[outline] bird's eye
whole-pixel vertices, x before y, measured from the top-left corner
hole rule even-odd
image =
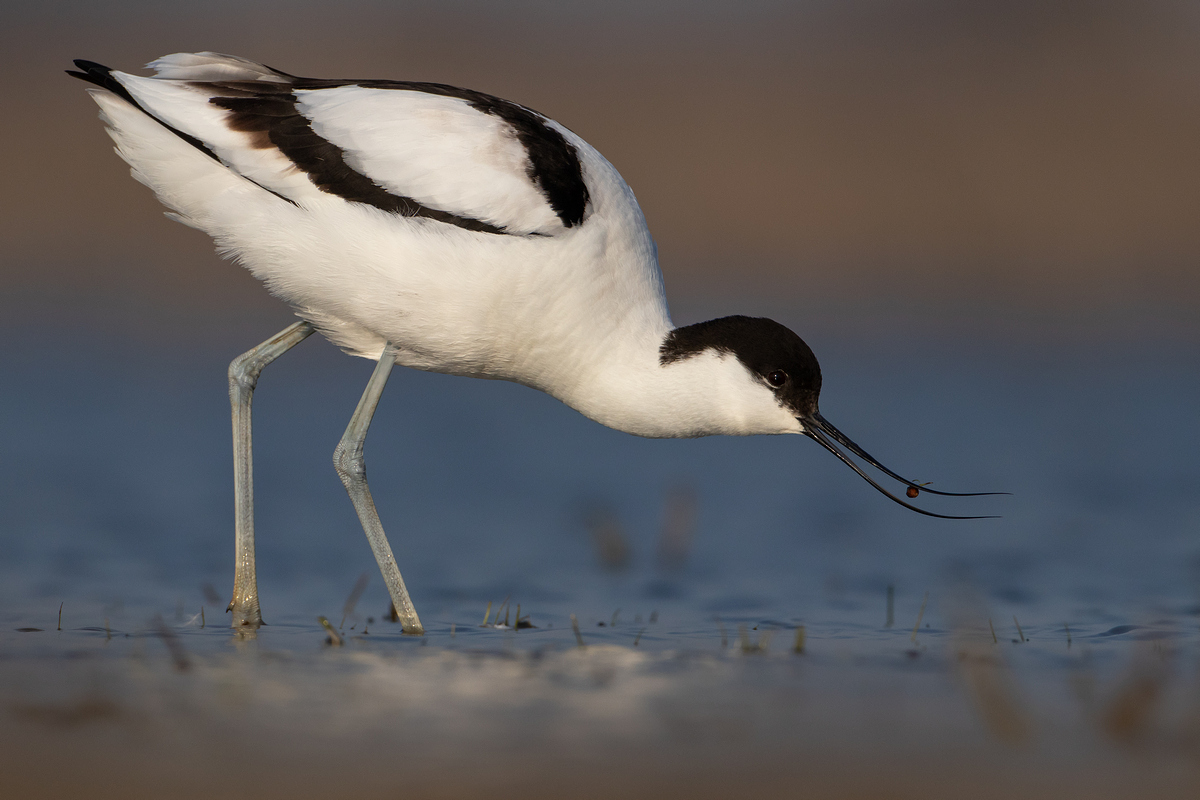
[[[781,370],[773,370],[767,376],[767,380],[770,385],[777,388],[782,386],[787,382],[788,378],[787,373]]]

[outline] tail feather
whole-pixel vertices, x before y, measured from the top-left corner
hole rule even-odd
[[[146,65],[155,70],[159,79],[195,81],[199,82],[254,81],[273,83],[291,83],[295,77],[249,59],[208,51],[193,53],[177,53],[161,57]]]

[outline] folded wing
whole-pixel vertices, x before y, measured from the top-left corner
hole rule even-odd
[[[115,92],[241,176],[280,197],[301,206],[335,199],[368,205],[395,214],[489,234],[554,235],[583,222],[589,198],[576,146],[585,146],[559,125],[524,107],[477,92],[436,84],[384,81],[334,81],[299,78],[244,59],[209,53],[169,55],[152,63],[157,77],[136,77],[87,62],[77,62],[83,71],[75,75]]]

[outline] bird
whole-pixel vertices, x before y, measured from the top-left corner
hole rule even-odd
[[[995,492],[950,493],[915,483],[885,467],[825,419],[817,409],[822,380],[818,358],[798,335],[774,320],[737,315],[676,327],[670,318],[653,238],[634,194],[613,165],[569,128],[525,106],[477,91],[427,81],[306,79],[241,57],[201,51],[168,55],[147,64],[154,76],[137,76],[81,59],[68,74],[85,82],[121,158],[169,210],[169,217],[210,234],[220,254],[238,261],[295,311],[299,321],[233,360],[229,368],[235,475],[235,577],[229,610],[234,628],[254,630],[263,624],[255,572],[251,405],[259,375],[265,366],[317,331],[346,353],[378,362],[333,458],[372,548],[405,634],[424,632],[373,503],[362,454],[368,429],[392,366],[514,382],[545,392],[598,423],[646,438],[798,433],[811,438],[894,502],[930,517],[969,519],[927,511],[893,495],[853,460],[854,456],[905,487],[906,494],[977,496]]]

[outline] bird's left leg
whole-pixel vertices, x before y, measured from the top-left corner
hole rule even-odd
[[[377,365],[343,437],[335,450],[333,458],[336,469],[351,499],[370,544],[387,586],[404,633],[419,635],[425,633],[411,600],[386,537],[367,483],[363,453],[365,438],[381,395],[395,361],[396,348],[388,342],[381,355]]]

